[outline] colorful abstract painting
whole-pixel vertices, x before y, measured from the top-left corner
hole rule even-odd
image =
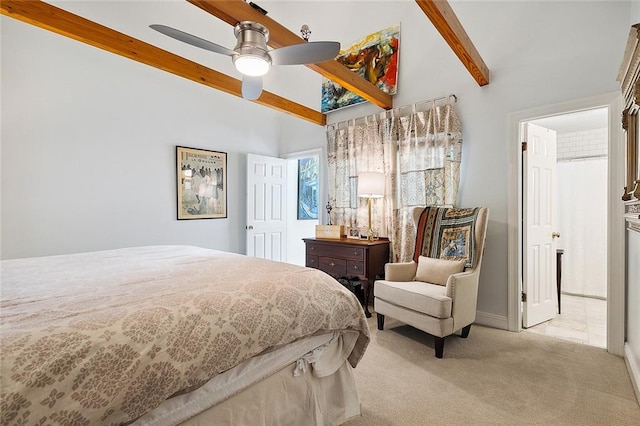
[[[400,24],[382,30],[367,36],[347,49],[341,51],[336,60],[375,85],[388,94],[396,94],[397,88],[398,61],[399,49]],[[330,80],[324,80],[322,86],[322,98],[321,111],[324,113],[348,106],[354,105],[367,100]]]

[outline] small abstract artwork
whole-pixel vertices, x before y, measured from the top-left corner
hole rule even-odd
[[[318,220],[318,157],[310,157],[298,160],[298,207],[297,220]]]
[[[399,51],[400,24],[398,24],[369,35],[346,49],[341,51],[336,60],[375,85],[386,93],[393,95],[397,92],[398,59]],[[330,80],[324,80],[322,86],[322,98],[321,109],[323,113],[364,102],[365,99]]]

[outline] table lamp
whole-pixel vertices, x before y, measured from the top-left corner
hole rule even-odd
[[[381,198],[384,196],[385,182],[385,177],[383,173],[379,172],[361,172],[358,177],[358,197],[364,197],[368,198],[368,239],[373,241],[373,233],[371,217],[372,201],[373,198]]]

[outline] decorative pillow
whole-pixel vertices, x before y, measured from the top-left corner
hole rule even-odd
[[[426,207],[419,219],[416,230],[416,243],[413,260],[417,262],[418,256],[422,255],[432,258],[453,260],[466,259],[466,267],[472,267],[475,262],[474,244],[475,224],[480,208],[460,208]]]
[[[465,267],[466,259],[456,260],[435,259],[423,256],[419,256],[417,270],[414,280],[441,285],[446,285],[449,276],[463,271]]]

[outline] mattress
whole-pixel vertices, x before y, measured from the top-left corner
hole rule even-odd
[[[0,321],[2,407],[2,424],[29,423],[128,424],[148,414],[165,402],[206,387],[216,377],[246,363],[254,357],[278,352],[284,347],[311,337],[330,335],[352,368],[357,365],[370,340],[365,316],[356,297],[327,275],[317,270],[191,246],[151,246],[78,254],[3,261]],[[237,389],[222,398],[233,396]]]

